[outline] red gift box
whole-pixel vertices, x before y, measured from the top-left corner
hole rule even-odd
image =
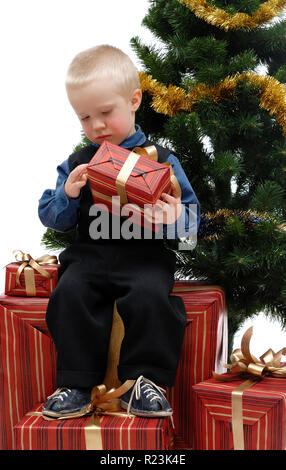
[[[45,420],[41,415],[41,411],[42,405],[37,405],[14,427],[16,447],[17,450],[171,450],[173,447],[172,430],[172,426],[170,418],[141,418],[133,416],[129,417],[125,412],[117,412],[99,416],[95,415],[73,419]]]
[[[34,269],[30,266],[26,266],[22,271],[19,277],[19,284],[17,280],[19,269],[23,263],[21,262],[13,262],[6,266],[5,290],[5,294],[11,296],[22,296],[49,297],[52,291],[56,286],[58,278],[58,272],[60,265],[58,264],[46,265],[41,265],[41,268],[49,275],[46,277],[42,274]],[[32,286],[29,290],[28,284],[29,280],[31,280]],[[29,278],[26,277],[28,273]]]
[[[50,335],[46,322],[45,318],[47,306],[50,298],[40,297],[42,298],[32,297],[16,297],[5,295],[0,295],[0,305],[4,306],[18,317],[38,330],[45,334]]]
[[[35,403],[45,400],[47,396],[53,392],[55,388],[55,382],[56,372],[55,368],[56,356],[54,345],[50,337],[42,333],[2,305],[0,305],[0,427],[1,431],[0,442],[0,450],[13,449],[15,445],[14,440],[13,427]]]
[[[154,160],[130,151],[105,141],[99,148],[87,167],[87,172],[94,203],[98,203],[106,205],[109,211],[117,215],[121,214],[121,207],[125,204],[130,203],[134,204],[133,209],[132,221],[140,225],[145,225],[148,229],[152,226],[144,219],[143,208],[145,204],[153,205],[160,197],[163,192],[170,192],[171,186],[171,179],[178,188],[178,184],[170,164],[161,164]],[[114,196],[118,197],[116,202]],[[136,151],[140,152],[140,147]],[[153,230],[157,230],[153,226]]]
[[[176,449],[192,449],[194,444],[194,406],[191,398],[193,385],[211,377],[213,371],[224,372],[220,362],[226,362],[227,358],[228,339],[227,314],[224,291],[218,286],[205,285],[192,281],[181,282],[177,281],[174,286],[173,293],[182,297],[187,312],[187,323],[183,345],[174,386],[167,389],[167,395],[174,412],[173,416],[175,428],[174,433],[174,445]]]
[[[243,430],[242,441],[245,450],[284,450],[286,445],[286,378],[276,378],[264,377],[259,383],[254,381],[250,388],[245,389],[242,394]],[[234,441],[233,432],[236,416],[233,412],[233,396],[238,393],[239,387],[243,387],[246,381],[241,379],[224,382],[217,381],[213,378],[193,386],[193,406],[195,413],[195,450],[234,450]]]

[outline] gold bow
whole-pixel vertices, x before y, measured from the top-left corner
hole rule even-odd
[[[232,364],[222,364],[231,371],[226,375],[213,372],[213,377],[218,380],[227,382],[232,381],[237,378],[247,378],[239,386],[234,388],[232,392],[232,427],[234,450],[244,450],[243,414],[243,407],[242,398],[243,392],[252,386],[266,376],[282,378],[286,378],[286,367],[281,361],[282,355],[286,354],[286,347],[275,353],[269,348],[258,360],[250,351],[250,342],[254,327],[250,327],[244,334],[241,341],[241,348],[233,351],[230,357]]]
[[[28,296],[36,296],[36,290],[34,276],[34,269],[46,278],[52,278],[51,274],[41,267],[41,265],[47,265],[57,264],[57,257],[50,255],[44,255],[36,259],[36,260],[32,258],[30,254],[24,253],[20,250],[14,250],[13,253],[15,257],[18,262],[22,262],[17,271],[16,276],[16,284],[21,287],[20,279],[20,275],[24,269],[25,282],[26,288],[26,292]]]
[[[103,384],[96,386],[92,389],[91,398],[90,411],[97,413],[108,411],[117,411],[121,409],[119,397],[128,391],[134,384],[136,380],[126,380],[122,385],[117,388],[113,388],[107,392],[106,390],[106,386]]]
[[[253,332],[253,327],[250,327],[244,334],[241,341],[241,349],[235,349],[230,356],[231,364],[224,364],[222,365],[231,371],[228,375],[213,373],[214,378],[225,381],[230,381],[237,377],[238,378],[248,376],[256,376],[261,377],[265,376],[280,377],[286,377],[286,367],[281,361],[281,357],[286,354],[286,346],[276,353],[272,349],[268,349],[258,360],[250,351],[250,342]]]

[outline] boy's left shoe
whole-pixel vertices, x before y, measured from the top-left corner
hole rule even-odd
[[[137,380],[133,387],[121,396],[121,404],[122,408],[127,409],[128,414],[131,411],[134,415],[144,417],[161,417],[172,416],[173,411],[169,403],[163,394],[166,391],[141,375]]]
[[[91,391],[87,389],[70,389],[66,387],[57,389],[52,395],[50,395],[42,410],[42,415],[45,417],[57,419],[79,417],[85,415],[91,411]]]

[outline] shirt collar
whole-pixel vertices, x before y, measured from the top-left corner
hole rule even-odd
[[[135,133],[128,137],[120,143],[120,147],[126,148],[127,149],[131,149],[137,146],[139,146],[143,145],[146,140],[146,137],[141,128],[139,125],[135,124]],[[97,148],[99,148],[99,145],[95,143],[92,144]]]

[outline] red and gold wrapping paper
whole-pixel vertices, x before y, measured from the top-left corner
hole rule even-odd
[[[132,152],[137,160],[130,174],[125,183],[125,189],[127,200],[122,199],[122,204],[129,202],[135,203],[142,207],[146,204],[153,204],[160,197],[161,193],[170,189],[170,169],[169,167],[147,158],[136,154]],[[101,192],[106,196],[110,197],[119,195],[118,184],[118,175],[131,152],[121,147],[115,145],[108,142],[104,142],[91,160],[87,168],[91,189],[97,192]],[[101,201],[106,202],[105,197]]]
[[[8,309],[18,317],[33,327],[45,334],[50,335],[46,322],[45,317],[49,298],[41,297],[24,297],[16,296],[0,295],[0,304]]]
[[[226,362],[228,345],[227,338],[227,314],[224,291],[218,286],[203,285],[196,282],[180,282],[176,281],[172,294],[182,296],[187,314],[187,324],[184,341],[174,386],[167,390],[167,395],[174,411],[173,417],[175,426],[174,435],[176,449],[188,449],[193,448],[194,409],[191,397],[192,393],[192,385],[211,377],[213,370],[222,372],[221,361]]]
[[[108,207],[109,212],[113,212],[116,215],[120,215],[122,206],[127,203],[136,204],[132,216],[132,221],[139,225],[145,224],[146,228],[158,231],[158,226],[148,223],[142,210],[145,204],[154,204],[160,197],[163,192],[170,192],[171,186],[171,178],[180,192],[178,183],[173,173],[171,165],[158,163],[154,158],[157,158],[157,152],[155,147],[149,158],[134,152],[144,152],[145,149],[136,148],[133,152],[105,141],[100,147],[90,162],[87,168],[87,172],[93,199],[95,204],[102,203]],[[112,197],[118,196],[120,204],[112,204]]]
[[[57,264],[52,265],[43,265],[42,267],[48,272],[51,277],[47,278],[38,272],[33,269],[33,273],[35,287],[35,291],[33,296],[38,297],[49,297],[52,291],[56,286],[58,278],[58,271],[61,265]],[[20,285],[18,285],[16,279],[18,270],[21,265],[21,262],[14,262],[7,265],[6,267],[5,290],[5,294],[11,296],[29,296],[33,295],[29,293],[26,288],[25,272],[23,271],[20,276]],[[32,270],[29,266],[27,269]]]
[[[286,382],[285,378],[264,377],[263,379],[253,384],[242,393],[244,450],[284,450],[286,445]],[[241,379],[224,382],[220,382],[213,378],[193,386],[193,407],[195,414],[195,450],[234,450],[232,427],[232,403],[234,390],[246,381]]]
[[[173,446],[172,430],[173,430],[170,418],[150,419],[131,416],[130,419],[124,411],[107,415],[93,415],[74,419],[46,420],[40,415],[42,404],[38,404],[14,427],[15,435],[16,449],[19,450],[171,450]]]
[[[0,436],[0,450],[15,449],[15,444],[13,431],[13,427],[35,403],[45,400],[47,396],[53,392],[55,388],[55,379],[56,371],[55,369],[56,357],[55,349],[50,337],[42,333],[2,305],[0,305],[0,427],[1,431]]]
[[[188,449],[193,447],[193,403],[191,399],[192,385],[211,377],[213,371],[222,372],[221,361],[226,362],[227,352],[227,315],[223,291],[220,287],[204,285],[192,281],[182,282],[176,281],[172,294],[182,296],[187,312],[187,324],[185,337],[175,383],[172,388],[167,389],[167,395],[174,411],[173,417],[175,426],[174,433],[175,448],[182,449]],[[14,298],[7,296],[0,296],[0,304],[13,310],[13,318],[26,326],[20,339],[23,343],[22,348],[27,349],[32,345],[32,355],[35,354],[35,348],[30,340],[25,339],[29,327],[34,330],[33,326],[48,334],[45,324],[45,303],[49,299],[21,298]],[[117,376],[117,367],[120,346],[124,333],[124,327],[121,319],[115,310],[113,323],[111,344],[109,349],[108,368],[104,382],[109,387],[118,387],[120,383]],[[45,401],[47,395],[55,391],[55,347],[51,341],[44,354],[48,375],[52,375],[49,391],[42,399],[33,402]],[[10,423],[6,421],[6,434],[12,432],[9,429]],[[23,389],[21,393],[25,395],[27,391]],[[41,357],[39,348],[36,353]],[[20,419],[25,414],[20,414]],[[3,359],[1,350],[1,361]],[[45,336],[39,332],[40,336]],[[29,356],[29,352],[24,353]],[[25,412],[29,409],[25,407]]]

